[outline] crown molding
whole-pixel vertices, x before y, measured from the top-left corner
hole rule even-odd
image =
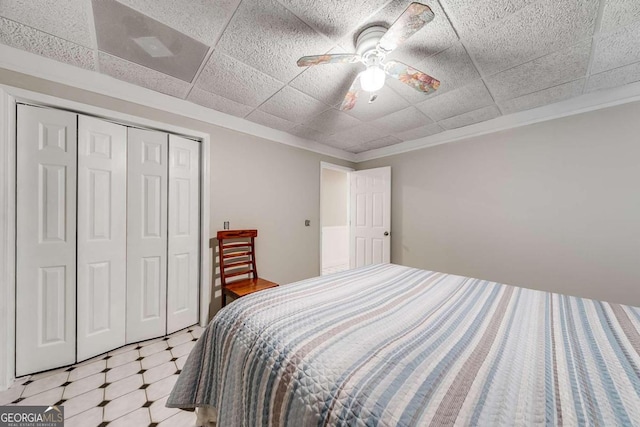
[[[0,44],[0,68],[20,73],[131,102],[236,131],[324,155],[352,162],[355,160],[355,154],[252,122],[248,120],[224,113],[117,79],[94,71],[87,70],[8,46]]]
[[[586,94],[563,101],[529,110],[498,117],[494,119],[460,128],[449,130],[430,136],[360,153],[355,156],[356,163],[385,157],[461,140],[541,122],[547,121],[633,102],[640,101],[640,81],[615,88]]]

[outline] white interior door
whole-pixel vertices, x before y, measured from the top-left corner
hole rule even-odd
[[[16,253],[17,257],[16,324],[16,375],[19,376],[74,363],[76,342],[76,154],[76,137],[77,115],[72,113],[22,105],[18,105],[17,118],[17,230]]]
[[[167,252],[168,135],[162,132],[128,128],[128,197],[127,216],[128,220],[127,239],[127,326],[126,339],[128,343],[144,340],[165,334],[166,330]]]
[[[386,167],[352,172],[350,176],[351,217],[350,226],[351,233],[350,260],[351,268],[374,264],[390,263],[391,189],[391,167]]]
[[[78,116],[78,201],[77,308],[77,359],[83,360],[125,344],[126,284],[126,201],[127,179],[126,173],[127,127],[85,116]]]
[[[168,259],[167,334],[198,322],[199,270],[199,245],[200,241],[199,210],[200,190],[199,155],[200,143],[174,135],[170,135],[169,144],[169,178]]]

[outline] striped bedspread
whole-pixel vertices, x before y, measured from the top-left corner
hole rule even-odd
[[[377,265],[303,281],[244,297],[219,312],[192,351],[166,406],[188,408],[202,406],[216,409],[219,427],[248,426],[387,426],[470,425],[487,426],[546,425],[596,425],[607,426],[640,425],[640,309],[394,265]]]

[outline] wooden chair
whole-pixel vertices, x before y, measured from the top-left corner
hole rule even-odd
[[[222,307],[226,306],[226,296],[237,298],[265,289],[277,287],[276,283],[258,277],[256,265],[254,240],[257,235],[257,230],[226,230],[217,232],[219,266],[222,291]],[[210,248],[215,248],[215,239],[210,239]],[[215,265],[216,255],[214,250],[213,257],[213,265]],[[244,278],[232,279],[238,276],[249,276]]]

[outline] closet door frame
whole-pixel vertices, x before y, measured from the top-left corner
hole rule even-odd
[[[67,110],[129,126],[150,128],[199,140],[201,145],[200,170],[200,236],[199,325],[205,327],[208,322],[208,312],[211,299],[211,262],[209,254],[210,223],[210,155],[211,139],[210,134],[139,117],[99,107],[10,86],[0,84],[0,284],[0,342],[6,343],[6,347],[0,346],[0,391],[7,389],[15,381],[15,352],[16,274],[15,270],[16,260],[15,242],[16,212],[16,112],[18,103]]]

